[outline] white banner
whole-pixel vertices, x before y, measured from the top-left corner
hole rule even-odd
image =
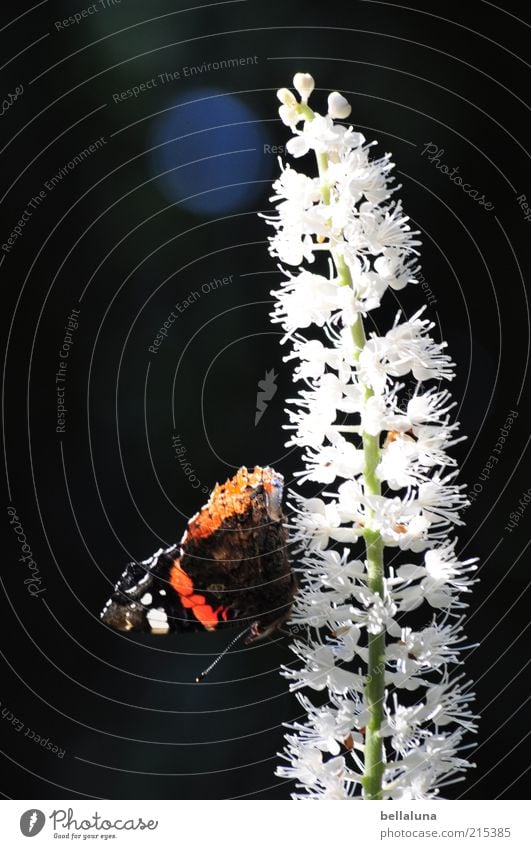
[[[10,800],[0,802],[0,821],[3,845],[8,849],[15,847],[56,847],[65,842],[87,845],[165,849],[204,849],[209,846],[226,846],[230,849],[259,849],[290,845],[307,849],[329,847],[338,839],[338,846],[370,847],[476,847],[483,846],[521,849],[531,845],[526,813],[529,803],[514,801],[460,801],[392,803],[360,803],[354,806],[332,802],[302,803],[279,801],[185,801],[130,800],[118,801]]]

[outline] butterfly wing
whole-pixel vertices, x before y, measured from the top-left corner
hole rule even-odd
[[[295,584],[287,553],[287,533],[282,509],[283,477],[272,469],[256,467],[252,472],[243,467],[225,484],[216,486],[204,508],[191,519],[182,541],[181,567],[190,577],[197,592],[209,594],[214,603],[230,610],[230,619],[246,626],[256,621],[260,626],[256,633],[270,630],[287,618],[292,602]]]
[[[295,585],[286,550],[287,538],[281,506],[283,485],[283,477],[271,469],[256,467],[252,473],[243,467],[223,485],[216,485],[206,505],[189,522],[180,544],[157,552],[145,562],[128,564],[101,615],[104,622],[117,630],[142,630],[163,635],[172,631],[211,630],[231,624],[253,625],[252,638],[265,635],[286,618],[291,606]]]
[[[176,630],[185,630],[187,618],[183,611],[180,598],[169,582],[170,571],[179,555],[179,546],[175,545],[165,549],[159,549],[150,559],[137,563],[129,563],[123,572],[101,614],[102,621],[119,631],[141,630],[162,635]]]

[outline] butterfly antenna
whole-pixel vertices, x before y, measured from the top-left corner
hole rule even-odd
[[[195,678],[195,683],[200,683],[220,661],[230,650],[234,645],[250,631],[252,626],[249,626],[239,633],[226,647],[206,669]]]

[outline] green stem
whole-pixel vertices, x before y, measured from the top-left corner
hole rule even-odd
[[[382,800],[382,783],[385,764],[381,728],[384,716],[385,674],[385,629],[378,634],[368,634],[368,670],[365,694],[369,715],[369,721],[366,728],[364,756],[364,776],[363,783],[365,798],[369,800]],[[365,530],[363,534],[366,548],[369,590],[383,598],[384,592],[384,568],[383,541],[380,532],[371,528],[373,513],[369,510]],[[365,492],[371,495],[381,495],[381,485],[376,473],[381,454],[379,443],[379,435],[373,435],[363,431],[362,438],[364,457],[364,472]],[[366,341],[362,318],[360,314],[351,329],[356,351],[354,356],[357,361]],[[375,394],[371,387],[364,386],[365,401]]]
[[[297,105],[296,109],[306,120],[311,121],[315,118],[315,114],[313,110],[309,107],[307,103],[302,102]]]
[[[369,800],[381,800],[385,758],[381,730],[384,714],[385,678],[385,629],[378,634],[368,634],[368,668],[365,694],[369,717],[365,734],[363,787],[365,798]],[[380,532],[370,527],[374,516],[372,511],[368,511],[364,533],[368,573],[368,589],[384,598],[384,565],[383,542]],[[364,455],[364,474],[365,493],[372,495],[381,495],[381,484],[375,473],[381,456],[379,435],[373,435],[363,431],[362,440]],[[337,247],[331,247],[330,251],[338,273],[339,285],[352,285],[352,277],[343,255]],[[354,356],[356,362],[366,343],[363,318],[359,314],[356,322],[352,325],[351,332],[356,350]],[[328,159],[326,154],[317,154],[318,173],[324,182],[321,192],[324,204],[330,203],[330,187],[326,182]],[[314,114],[308,106],[301,104],[300,109],[307,120],[313,120]],[[373,388],[363,385],[365,401],[374,395]]]
[[[322,181],[321,186],[321,194],[324,204],[326,205],[330,204],[331,196],[330,187],[326,181],[326,174],[328,167],[328,157],[326,153],[319,153],[317,156],[318,169],[319,175]]]
[[[365,797],[370,800],[382,800],[382,782],[384,770],[384,752],[381,734],[381,728],[384,716],[385,672],[385,629],[379,633],[368,635],[368,673],[365,693],[369,716],[369,721],[366,728],[364,759],[365,772],[363,784]],[[368,589],[383,598],[384,592],[384,569],[383,542],[379,531],[367,527],[364,533],[368,570]],[[363,444],[365,459],[364,475],[366,493],[379,495],[381,491],[380,483],[375,472],[380,457],[379,438],[363,432]]]
[[[347,285],[352,286],[352,279],[350,271],[345,261],[343,256],[335,251],[333,255],[339,278],[339,285],[343,286]],[[365,336],[361,316],[353,327],[353,335],[355,343],[360,350],[362,349],[365,343]],[[354,336],[354,327],[358,328],[359,337]]]
[[[321,189],[321,194],[324,204],[330,204],[330,188],[326,181],[326,173],[328,166],[328,157],[326,153],[316,154],[319,175],[324,182]],[[310,121],[314,120],[315,114],[313,110],[305,103],[301,102],[297,108],[298,112],[303,116],[305,120]]]

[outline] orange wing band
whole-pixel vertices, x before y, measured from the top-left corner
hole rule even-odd
[[[191,608],[193,614],[200,623],[208,630],[214,629],[219,622],[221,616],[227,622],[228,608],[221,606],[214,610],[211,605],[206,604],[206,600],[205,596],[194,593],[193,581],[190,577],[180,566],[179,561],[175,561],[170,571],[170,583],[179,595],[183,607],[187,608]]]

